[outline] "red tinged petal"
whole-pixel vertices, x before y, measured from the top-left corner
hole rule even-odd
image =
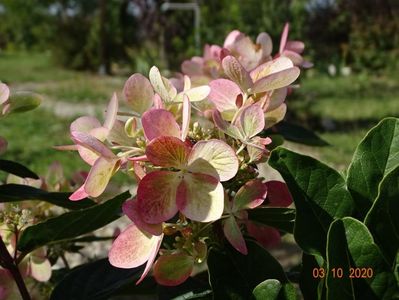
[[[181,180],[179,177],[181,173],[168,171],[153,171],[155,172],[148,173],[140,182],[138,186],[137,193],[138,209],[141,216],[141,220],[146,223],[157,224],[168,220],[174,216],[178,211],[176,203],[176,192]]]
[[[266,197],[267,193],[267,189],[266,185],[262,183],[261,179],[255,179],[245,183],[238,191],[234,198],[232,211],[234,212],[245,209],[252,209],[262,204]]]
[[[154,92],[150,82],[146,77],[139,73],[135,73],[127,80],[124,86],[123,93],[128,104],[131,109],[137,113],[141,114],[148,110],[152,106],[153,102]]]
[[[88,133],[93,129],[100,127],[101,127],[101,123],[96,118],[89,116],[84,116],[77,119],[71,123],[70,127],[70,131],[71,133],[76,131],[81,132]]]
[[[283,30],[280,41],[279,53],[282,53],[284,50],[285,49],[288,38],[289,28],[289,23],[286,23],[283,29]]]
[[[187,173],[184,174],[184,178],[180,184],[177,191],[177,205],[180,211],[188,218],[199,222],[208,222],[216,220],[220,218],[223,212],[224,204],[224,194],[223,187],[217,179],[209,175],[194,173],[195,174]]]
[[[211,89],[208,99],[216,106],[217,110],[221,112],[228,111],[233,111],[233,112],[237,110],[236,102],[237,96],[241,95],[242,92],[240,88],[237,84],[230,80],[224,79],[218,79],[210,82],[209,85]]]
[[[136,283],[136,285],[137,285],[142,282],[151,269],[154,261],[157,255],[161,245],[163,238],[163,233],[162,235],[154,237],[152,238],[155,239],[155,246],[153,246],[149,255],[148,261],[147,261],[145,269],[143,273],[139,279]]]
[[[150,141],[158,137],[163,136],[169,136],[180,137],[180,128],[174,117],[172,113],[166,110],[162,109],[151,109],[143,114],[142,119],[142,124],[145,136]]]
[[[134,268],[139,266],[145,263],[150,257],[151,251],[156,247],[159,240],[159,237],[144,232],[139,229],[135,224],[132,224],[120,234],[114,241],[109,252],[108,256],[110,264],[116,267],[121,268]]]
[[[235,249],[246,256],[248,253],[247,247],[241,231],[239,226],[236,221],[234,216],[229,216],[223,223],[223,231],[225,235],[226,238]]]
[[[190,99],[186,96],[188,95],[184,95],[183,105],[182,112],[182,121],[181,140],[184,142],[189,131],[190,122],[191,112],[191,106]]]
[[[146,155],[148,159],[155,165],[163,167],[173,167],[178,169],[182,169],[187,163],[187,161],[190,150],[189,148],[183,141],[176,137],[166,136],[162,136],[155,139],[148,144],[146,150]]]
[[[84,185],[82,185],[79,189],[74,192],[69,198],[69,200],[74,201],[82,200],[83,199],[88,197],[89,196],[85,190],[84,187]]]
[[[81,146],[91,151],[100,156],[102,156],[106,158],[112,159],[116,157],[114,153],[104,144],[101,141],[94,137],[88,134],[83,132],[78,132],[76,131],[71,133],[71,136],[74,142],[80,146]],[[78,147],[78,151],[79,149],[81,147]]]
[[[184,282],[191,274],[193,269],[194,263],[194,258],[188,255],[181,253],[174,254],[168,255],[163,255],[158,258],[154,265],[154,277],[157,282],[162,285],[169,286],[175,286],[180,284]]]
[[[296,67],[292,67],[275,73],[273,73],[256,81],[253,86],[250,90],[250,93],[260,93],[269,91],[282,88],[287,86],[294,82],[298,78],[300,73],[300,69]]]
[[[223,59],[222,64],[223,68],[226,75],[233,81],[239,85],[243,92],[252,87],[253,82],[249,74],[235,57],[231,56],[227,56]]]
[[[156,224],[149,224],[144,222],[141,217],[138,206],[138,201],[136,199],[130,200],[129,200],[124,203],[122,207],[123,213],[128,216],[131,221],[136,224],[136,226],[142,230],[158,236],[162,234],[162,223]]]
[[[264,184],[266,185],[268,190],[268,194],[267,199],[269,200],[269,204],[270,206],[279,207],[286,207],[292,204],[293,200],[291,195],[286,184],[284,182],[278,181],[269,181]]]
[[[299,54],[300,54],[304,51],[305,45],[302,41],[289,41],[286,43],[285,50],[288,50],[293,51]]]
[[[279,231],[277,229],[267,226],[256,223],[251,221],[247,221],[247,226],[248,234],[255,238],[264,248],[269,249],[275,247],[280,244],[281,238]]]
[[[217,178],[221,181],[226,181],[234,177],[238,170],[238,159],[233,149],[223,141],[213,139],[205,141],[201,141],[195,144],[188,159],[188,170],[194,173],[198,173],[207,174]]]

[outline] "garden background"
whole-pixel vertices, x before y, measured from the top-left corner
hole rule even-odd
[[[56,161],[60,162],[68,179],[77,170],[89,170],[76,153],[59,152],[52,146],[70,144],[69,124],[79,116],[92,115],[102,119],[105,105],[114,91],[122,98],[122,86],[131,74],[137,72],[147,75],[151,65],[157,65],[167,76],[180,69],[180,63],[187,58],[201,53],[205,44],[221,44],[230,31],[238,29],[253,38],[261,31],[269,32],[277,47],[284,22],[290,22],[290,39],[303,40],[306,45],[305,58],[314,64],[313,68],[302,71],[298,86],[287,99],[288,111],[286,121],[303,126],[321,137],[329,145],[306,146],[286,141],[285,147],[320,159],[339,171],[347,169],[355,148],[367,131],[386,116],[399,117],[399,59],[399,2],[386,0],[321,0],[261,1],[249,0],[181,1],[180,7],[198,7],[198,16],[191,10],[174,10],[167,1],[133,0],[1,0],[0,8],[0,81],[8,84],[13,92],[27,90],[42,94],[44,101],[38,109],[21,115],[15,114],[1,120],[0,134],[10,142],[3,158],[19,162],[41,175],[45,175],[50,165]],[[292,235],[286,235],[282,260],[296,259],[298,255],[291,255]],[[117,186],[132,184],[131,177],[120,173],[113,180]],[[294,246],[292,251],[297,254],[299,249]],[[0,181],[6,178],[0,173]]]

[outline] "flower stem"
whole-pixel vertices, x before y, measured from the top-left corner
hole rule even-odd
[[[23,300],[31,300],[31,298],[27,289],[25,283],[17,266],[14,262],[14,261],[7,249],[5,244],[0,235],[0,260],[2,267],[3,267],[9,271],[13,277],[18,287],[20,293]]]

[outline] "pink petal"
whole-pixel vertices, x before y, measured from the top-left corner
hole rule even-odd
[[[263,53],[262,48],[257,47],[248,36],[246,36],[235,42],[231,50],[236,53],[235,57],[238,57],[240,63],[246,70],[250,70],[256,67],[263,58]]]
[[[235,249],[246,256],[248,253],[247,247],[240,228],[237,223],[234,216],[229,216],[223,223],[223,231],[226,238]]]
[[[121,268],[134,268],[139,266],[145,263],[150,257],[152,250],[156,247],[160,237],[155,237],[138,229],[138,227],[134,224],[129,225],[114,241],[109,252],[108,256],[110,264],[116,267]]]
[[[106,113],[105,119],[103,127],[109,130],[111,130],[116,120],[118,109],[118,101],[116,93],[114,93],[109,103],[107,108]]]
[[[138,161],[133,161],[133,168],[137,183],[138,182],[140,182],[142,178],[146,175],[146,173],[144,169]]]
[[[190,150],[186,144],[178,138],[170,136],[162,136],[155,139],[148,144],[146,148],[146,155],[149,160],[155,165],[165,167],[174,167],[178,169],[182,169],[186,164],[188,155]]]
[[[223,59],[222,64],[223,68],[226,75],[233,81],[238,84],[243,91],[245,91],[251,87],[253,83],[251,78],[249,74],[234,56],[227,56]]]
[[[232,81],[225,79],[217,79],[209,83],[211,90],[208,98],[211,102],[215,104],[216,108],[221,112],[226,111],[230,111],[230,110],[235,112],[237,110],[236,101],[237,98],[242,92],[238,85]]]
[[[279,53],[282,53],[284,50],[285,49],[288,37],[289,29],[289,23],[286,23],[283,30],[280,41]]]
[[[176,286],[182,283],[191,275],[194,265],[194,258],[186,254],[180,253],[168,255],[163,255],[158,258],[154,265],[154,277],[157,282],[162,285],[169,286]]]
[[[247,225],[248,234],[255,238],[264,248],[269,249],[279,245],[281,238],[279,231],[277,229],[267,226],[256,223],[251,221],[247,221],[246,225]]]
[[[31,257],[30,265],[29,270],[29,275],[35,279],[40,282],[46,282],[50,279],[52,274],[52,270],[51,265],[48,259],[40,259],[33,257]]]
[[[245,138],[250,138],[256,135],[263,130],[265,125],[263,109],[257,104],[253,104],[242,109],[242,111],[239,116],[236,126],[240,129],[243,134]]]
[[[273,93],[271,97],[269,105],[267,106],[267,110],[273,110],[280,106],[284,102],[287,95],[288,88],[284,87],[285,88],[278,89],[273,91]]]
[[[136,225],[136,226],[142,230],[158,236],[162,234],[162,223],[156,224],[150,224],[146,223],[143,221],[139,212],[138,204],[137,200],[129,200],[124,203],[122,207],[123,213],[129,217]]]
[[[101,123],[95,118],[90,116],[84,116],[77,119],[71,123],[70,127],[70,131],[71,133],[76,131],[79,132],[89,133],[92,129],[96,128],[101,127]]]
[[[253,81],[255,82],[262,78],[267,76],[293,67],[294,66],[293,62],[287,57],[281,56],[273,60],[260,65],[258,67],[251,71],[250,75]]]
[[[151,269],[152,266],[155,259],[157,255],[163,239],[163,234],[159,236],[155,236],[154,239],[156,239],[156,243],[154,247],[151,250],[145,269],[143,272],[143,273],[139,279],[136,283],[136,285],[137,285],[142,282]]]
[[[101,195],[104,191],[110,180],[113,174],[119,169],[120,165],[120,159],[108,159],[104,157],[99,157],[92,167],[86,180],[84,185],[84,189],[86,193],[93,197],[97,197]]]
[[[293,63],[294,65],[299,66],[303,63],[304,60],[302,56],[299,54],[293,51],[289,50],[284,50],[281,55],[283,55],[280,57],[286,57],[290,59]]]
[[[123,93],[128,104],[131,109],[136,112],[141,114],[148,110],[152,106],[153,102],[154,92],[150,82],[146,77],[139,73],[136,73],[129,77],[129,78],[126,82],[123,89]]]
[[[182,112],[182,126],[181,137],[182,141],[184,141],[189,131],[190,122],[191,114],[191,104],[189,99],[186,94],[185,96],[184,94],[184,98]]]
[[[86,192],[84,188],[84,185],[82,185],[79,189],[74,192],[69,198],[69,200],[74,201],[82,200],[83,199],[88,197],[89,196]]]
[[[154,106],[155,109],[164,109],[164,105],[162,100],[160,96],[157,94],[155,94],[153,98]]]
[[[226,181],[234,177],[238,170],[238,160],[234,151],[231,147],[221,140],[212,139],[205,141],[200,141],[195,144],[188,159],[188,170],[195,173],[201,173],[210,175],[215,177],[222,181]]]
[[[221,115],[219,111],[215,110],[213,112],[213,119],[215,124],[220,130],[228,135],[237,139],[243,140],[244,138],[243,134],[242,133],[238,127],[224,120]]]
[[[186,173],[178,188],[177,195],[177,205],[180,211],[187,217],[192,220],[200,222],[208,222],[217,220],[222,216],[224,205],[224,194],[223,187],[217,179],[209,175],[197,173]]]
[[[290,50],[295,52],[299,54],[300,54],[304,51],[305,45],[302,41],[287,41],[285,48],[285,50]]]
[[[181,68],[183,73],[189,75],[189,76],[198,75],[203,75],[203,63],[201,63],[191,60],[187,60],[182,63]]]
[[[270,206],[281,207],[286,207],[292,204],[293,200],[291,195],[286,184],[284,182],[278,181],[269,181],[264,184],[267,186],[268,192],[268,198]]]
[[[148,173],[139,183],[137,191],[137,197],[139,212],[141,216],[141,221],[152,224],[157,224],[168,220],[176,214],[178,210],[176,204],[176,190],[181,180],[178,172],[164,171],[153,171],[155,172]]]
[[[224,42],[224,43],[223,47],[229,49],[236,41],[244,36],[244,34],[237,30],[233,30],[235,31],[230,32],[227,36]]]
[[[266,185],[262,183],[261,179],[255,179],[247,182],[241,187],[235,196],[233,202],[233,212],[245,209],[252,209],[262,204],[267,194],[267,189]]]
[[[142,119],[142,124],[145,136],[150,141],[160,136],[172,136],[179,137],[181,136],[180,132],[180,128],[175,119],[172,113],[166,110],[162,109],[151,109],[143,114]]]
[[[271,38],[268,33],[262,32],[257,36],[256,43],[262,46],[262,56],[264,57],[268,57],[271,55],[273,46]]]
[[[5,84],[0,82],[0,105],[7,101],[9,97],[10,93],[8,86]]]
[[[296,67],[293,67],[288,69],[271,74],[256,81],[253,86],[250,90],[250,93],[260,93],[273,90],[282,88],[287,86],[294,82],[298,78],[300,73],[300,69]]]
[[[100,141],[96,138],[88,134],[81,132],[72,132],[71,135],[72,138],[75,143],[94,152],[98,155],[111,159],[116,157],[114,153],[106,146]]]

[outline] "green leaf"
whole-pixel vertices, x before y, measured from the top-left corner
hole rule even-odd
[[[329,227],[335,218],[339,218],[351,215],[354,207],[353,201],[350,194],[346,188],[345,181],[338,172],[317,160],[313,158],[296,153],[280,147],[273,151],[269,160],[269,164],[281,174],[288,186],[296,206],[296,218],[294,231],[295,239],[304,251],[310,254],[325,256],[326,242],[326,238]]]
[[[138,279],[143,271],[143,267],[128,269],[124,269],[116,268],[110,265],[107,258],[93,262],[83,265],[71,270],[55,287],[51,295],[50,300],[68,300],[72,299],[77,300],[84,300],[88,299],[92,300],[107,299],[114,292],[125,284],[130,282],[133,287],[134,283]]]
[[[379,184],[387,174],[399,165],[399,119],[395,118],[386,118],[380,122],[377,126],[370,130],[358,146],[355,152],[350,166],[348,172],[347,185],[355,201],[361,215],[365,216],[372,205],[377,196]]]
[[[306,145],[313,146],[327,146],[330,144],[324,140],[312,131],[299,125],[290,123],[285,121],[283,121],[275,125],[276,133],[281,134],[286,140]]]
[[[299,283],[302,294],[305,299],[319,299],[318,294],[318,290],[319,286],[324,284],[321,279],[313,276],[314,269],[319,269],[321,268],[316,260],[315,256],[303,253],[302,258],[302,266]]]
[[[71,193],[57,192],[49,192],[29,186],[25,185],[13,184],[6,184],[4,185],[0,185],[0,203],[21,201],[32,200],[40,200],[45,201],[58,206],[73,210],[87,208],[96,204],[90,199],[86,199],[79,201],[72,201],[68,199]]]
[[[293,232],[295,217],[295,209],[287,208],[265,207],[258,207],[247,211],[249,219],[256,222],[269,226],[273,227],[285,232],[291,233]]]
[[[0,170],[4,171],[11,174],[24,178],[28,178],[39,179],[39,176],[23,165],[13,161],[0,159]]]
[[[256,286],[253,291],[253,295],[255,296],[256,300],[276,300],[280,291],[282,287],[282,285],[278,280],[274,279],[267,279]]]
[[[396,281],[390,267],[385,261],[378,247],[374,242],[372,236],[365,225],[356,219],[349,217],[344,218],[333,222],[328,233],[327,254],[327,268],[326,273],[327,299],[339,299],[343,300],[350,299],[393,299],[393,296],[398,289]],[[372,271],[372,276],[368,276],[360,270],[360,275],[365,275],[364,278],[350,278],[351,273],[350,268],[368,269]],[[338,275],[338,269],[343,269],[342,277]]]
[[[22,92],[17,92],[11,95],[8,101],[9,105],[10,105],[8,110],[7,108],[7,113],[19,113],[28,111],[32,110],[36,108],[40,105],[42,101],[42,97],[36,93],[28,92],[20,91]]]
[[[372,234],[376,242],[379,246],[389,264],[393,267],[399,248],[399,166],[388,174],[384,178],[380,185],[378,196],[365,219],[365,223]]]
[[[25,252],[29,252],[44,245],[80,236],[102,227],[115,220],[120,217],[121,207],[122,203],[131,196],[129,192],[125,192],[102,204],[93,206],[89,208],[70,212],[64,214],[29,227],[24,230],[17,246],[18,250]]]
[[[227,246],[226,252],[221,252],[215,248],[211,248],[208,259],[208,264],[210,281],[215,299],[251,299],[253,289],[260,283],[267,279],[275,279],[284,284],[289,282],[280,264],[262,247],[255,242],[247,240],[248,255],[243,255],[230,246]]]

